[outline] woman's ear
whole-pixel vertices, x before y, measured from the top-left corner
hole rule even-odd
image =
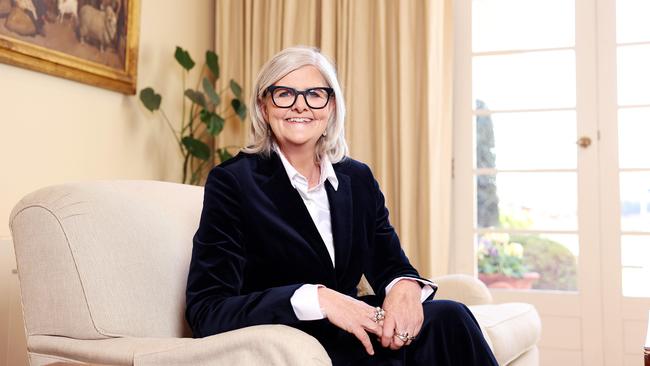
[[[334,112],[336,109],[336,99],[334,98],[332,98],[329,103],[328,105],[330,106],[330,112]]]

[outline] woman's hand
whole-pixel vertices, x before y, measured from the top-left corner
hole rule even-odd
[[[381,343],[383,347],[389,347],[393,350],[397,350],[403,346],[411,343],[411,340],[404,341],[397,336],[398,333],[408,333],[408,337],[416,337],[420,331],[423,321],[423,308],[420,300],[421,294],[421,287],[416,281],[403,279],[397,282],[392,288],[384,300],[383,307],[385,311],[385,318],[383,324],[383,330],[381,338]]]
[[[374,334],[378,337],[382,337],[382,329],[381,325],[373,320],[376,309],[363,302],[322,286],[318,291],[319,302],[322,309],[331,323],[344,330],[351,333],[359,339],[365,348],[368,354],[373,355],[374,351],[369,336],[367,332]]]

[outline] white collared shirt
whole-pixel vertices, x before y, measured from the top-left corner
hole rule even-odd
[[[276,151],[280,157],[292,185],[299,193],[326,247],[333,265],[335,265],[335,259],[329,202],[325,186],[325,180],[329,181],[333,188],[337,191],[339,182],[329,158],[325,156],[321,159],[320,168],[320,178],[318,184],[309,189],[307,178],[302,175],[294,168],[278,147]]]
[[[333,265],[335,267],[335,253],[334,249],[329,201],[325,187],[325,180],[329,181],[334,190],[338,190],[339,182],[330,160],[326,155],[321,158],[320,169],[321,174],[318,184],[309,189],[307,178],[300,174],[290,163],[278,146],[274,144],[274,151],[279,155],[288,177],[292,185],[299,193],[326,247]],[[327,316],[321,311],[317,289],[324,286],[315,284],[305,284],[296,290],[290,300],[294,312],[299,320],[314,320],[323,319]],[[386,295],[399,280],[406,279],[415,280],[424,284],[421,295],[422,302],[434,292],[427,282],[407,277],[399,277],[390,282],[386,287],[385,291]]]

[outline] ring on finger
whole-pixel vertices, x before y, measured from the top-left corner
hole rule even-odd
[[[396,337],[401,340],[401,341],[405,343],[410,339],[409,336],[408,332],[396,332],[395,334],[395,338]]]
[[[381,321],[385,319],[385,310],[380,307],[376,307],[374,310],[374,314],[372,318],[375,323],[379,323]]]

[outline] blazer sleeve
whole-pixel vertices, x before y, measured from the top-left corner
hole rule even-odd
[[[390,282],[399,277],[407,277],[422,280],[428,283],[431,282],[420,277],[417,271],[410,263],[402,249],[398,235],[389,220],[389,212],[385,204],[385,198],[381,191],[378,183],[370,173],[374,203],[373,207],[374,225],[369,242],[370,242],[370,259],[368,268],[366,272],[366,276],[371,286],[379,296],[384,297],[386,287]]]
[[[290,298],[301,284],[270,288],[263,291],[242,294],[243,275],[247,261],[245,241],[242,232],[244,228],[242,205],[242,192],[234,175],[222,167],[216,167],[210,172],[205,188],[203,207],[199,227],[193,239],[193,246],[186,291],[186,317],[195,337],[203,337],[226,331],[259,324],[284,324],[288,325],[299,322],[290,304]]]

